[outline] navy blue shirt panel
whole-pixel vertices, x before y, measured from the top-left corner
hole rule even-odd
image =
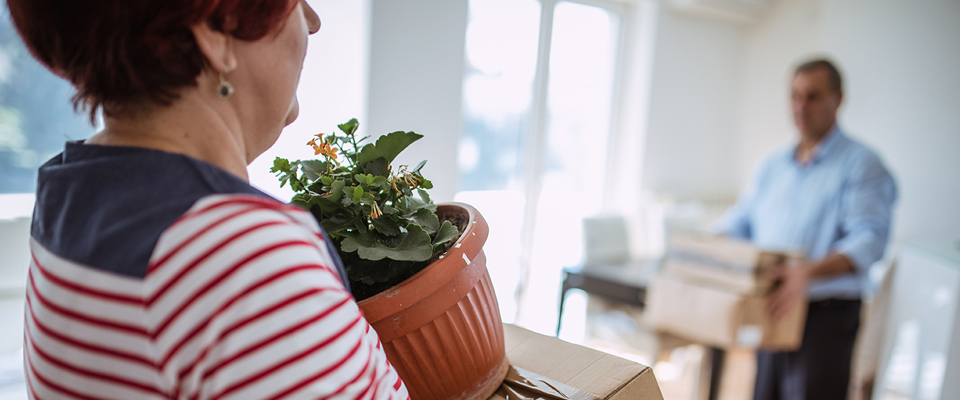
[[[205,162],[182,155],[144,148],[89,145],[78,142],[67,142],[64,152],[54,157],[39,169],[37,196],[31,231],[32,237],[48,250],[60,256],[84,265],[126,276],[142,278],[146,273],[148,263],[161,234],[200,199],[214,194],[245,194],[273,198],[226,171]],[[344,267],[330,241],[324,240],[345,285],[349,289]]]

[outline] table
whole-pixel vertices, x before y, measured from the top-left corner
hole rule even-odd
[[[608,299],[643,308],[648,284],[656,274],[659,268],[660,259],[648,259],[636,261],[614,264],[577,265],[563,269],[563,277],[559,303],[559,309],[556,334],[559,336],[566,294],[570,289],[580,289],[590,294],[600,296]],[[708,400],[715,400],[718,396],[723,364],[725,357],[725,351],[718,348],[710,348],[710,371]]]
[[[588,293],[643,308],[647,285],[656,273],[659,265],[659,259],[645,260],[615,264],[577,265],[563,269],[563,278],[560,296],[558,317],[556,334],[559,335],[566,294],[570,289],[580,289]]]

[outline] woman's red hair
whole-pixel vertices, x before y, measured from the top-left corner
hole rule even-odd
[[[92,120],[99,108],[109,115],[120,114],[130,106],[147,101],[167,105],[177,98],[180,87],[196,86],[196,78],[208,64],[197,45],[190,28],[201,21],[240,40],[257,40],[279,28],[299,0],[7,0],[12,19],[21,36],[33,55],[55,73],[72,82],[76,89],[73,99],[75,108],[89,111]],[[224,27],[229,19],[231,27],[228,32]]]

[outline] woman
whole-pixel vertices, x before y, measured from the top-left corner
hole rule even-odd
[[[7,0],[11,15],[28,48],[44,65],[76,86],[75,105],[95,115],[102,110],[105,128],[85,142],[67,142],[64,152],[41,166],[33,224],[25,329],[25,366],[29,391],[34,398],[107,398],[130,399],[175,398],[408,398],[406,388],[386,359],[376,334],[362,317],[342,279],[342,268],[311,215],[270,198],[247,184],[246,165],[274,143],[283,128],[297,118],[298,106],[295,95],[309,36],[320,28],[319,18],[304,0],[91,0],[66,2],[53,0]]]

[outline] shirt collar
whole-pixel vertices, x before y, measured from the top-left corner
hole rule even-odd
[[[837,147],[837,142],[841,140],[843,134],[836,123],[819,142],[813,149],[813,157],[810,163],[811,164],[817,163],[828,155],[833,148]],[[792,159],[799,163],[796,159],[796,150],[795,148]]]

